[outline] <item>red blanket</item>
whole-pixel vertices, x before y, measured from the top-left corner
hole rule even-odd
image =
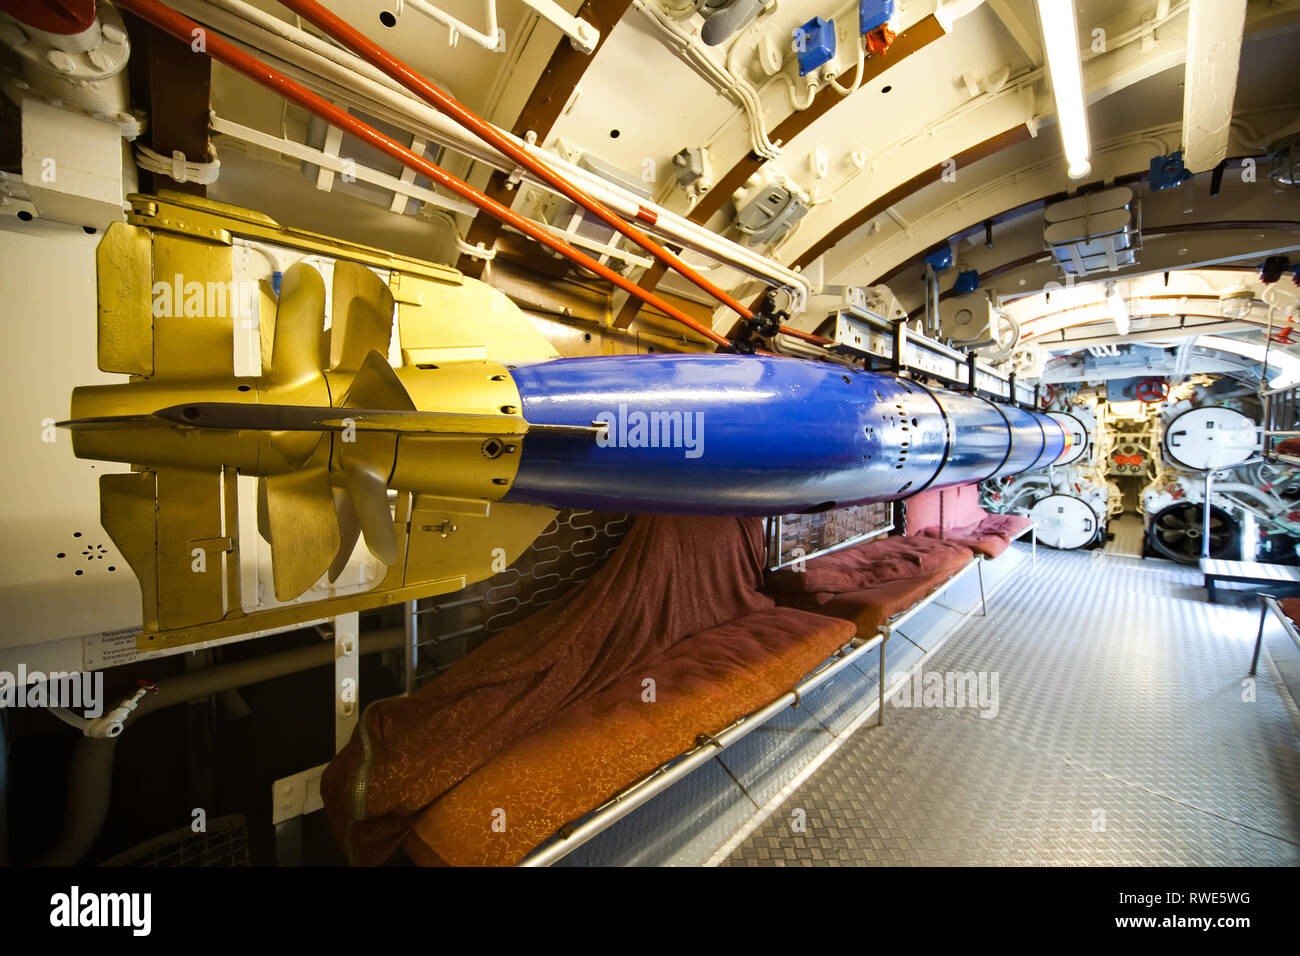
[[[608,563],[590,580],[549,607],[491,639],[413,695],[378,702],[367,709],[349,745],[327,766],[320,789],[333,830],[355,864],[380,864],[395,851],[419,812],[503,749],[560,712],[595,695],[623,675],[658,656],[682,638],[774,605],[760,590],[765,556],[760,519],[641,517]],[[354,819],[359,803],[364,805],[363,819]],[[358,778],[365,782],[358,797]]]
[[[575,705],[507,747],[436,802],[418,818],[404,845],[412,859],[424,865],[510,865],[519,861],[563,825],[581,817],[639,779],[696,745],[700,733],[714,733],[774,700],[853,637],[853,627],[846,622],[789,608],[772,608],[685,638],[643,668],[636,668],[597,695]],[[651,703],[645,697],[645,678],[653,679],[657,695]]]
[[[923,578],[938,572],[947,572],[969,560],[972,555],[966,548],[925,537],[913,538],[891,536],[848,547],[807,561],[805,571],[787,569],[768,575],[768,589],[779,594],[810,595],[821,605],[837,595],[869,588],[893,586]]]

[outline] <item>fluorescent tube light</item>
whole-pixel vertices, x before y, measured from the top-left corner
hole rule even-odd
[[[1266,345],[1239,341],[1228,337],[1205,335],[1198,338],[1195,344],[1200,347],[1209,348],[1225,351],[1262,364],[1267,360],[1270,371],[1278,373],[1269,381],[1270,388],[1281,388],[1300,383],[1300,360],[1296,356],[1277,347],[1269,349]]]
[[[1039,14],[1063,146],[1068,164],[1068,174],[1071,179],[1082,179],[1091,173],[1090,149],[1082,80],[1082,72],[1075,12],[1073,0],[1037,0]]]

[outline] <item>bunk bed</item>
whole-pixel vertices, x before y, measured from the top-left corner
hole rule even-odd
[[[951,488],[920,493],[906,501],[907,535],[935,538],[961,544],[987,559],[997,558],[1015,539],[1031,535],[1031,547],[1036,563],[1036,523],[1029,518],[1014,514],[990,514],[980,506],[978,485],[972,483]]]
[[[883,675],[885,642],[892,630],[982,560],[965,544],[923,535],[880,537],[808,560],[805,567],[766,574],[767,556],[761,519],[644,517],[596,576],[550,606],[495,636],[414,694],[375,703],[364,713],[352,741],[325,770],[321,792],[335,835],[354,864],[382,864],[400,848],[416,863],[427,865],[535,865],[553,862],[866,654],[878,651]]]

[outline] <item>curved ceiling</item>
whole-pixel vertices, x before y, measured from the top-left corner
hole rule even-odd
[[[1086,183],[1071,183],[1066,175],[1035,0],[908,0],[897,5],[897,38],[888,53],[867,59],[858,88],[809,87],[796,73],[791,31],[814,16],[832,18],[838,27],[837,82],[853,85],[857,4],[778,0],[722,46],[706,47],[699,38],[703,20],[685,0],[590,0],[560,4],[602,28],[595,54],[583,55],[520,0],[496,0],[497,14],[508,38],[505,52],[489,52],[463,38],[451,47],[444,28],[404,7],[394,20],[390,0],[338,0],[329,5],[494,122],[627,185],[667,208],[735,240],[733,195],[752,175],[786,183],[806,198],[810,210],[787,235],[757,250],[827,286],[889,284],[907,311],[923,302],[920,255],[952,238],[959,266],[980,272],[982,285],[1008,307],[1062,279],[1043,246],[1042,203],[1116,181],[1132,182],[1141,199],[1143,241],[1139,263],[1103,278],[1124,278],[1191,267],[1237,263],[1249,271],[1266,255],[1300,249],[1300,191],[1275,189],[1261,165],[1267,144],[1296,129],[1300,0],[1248,0],[1228,152],[1234,159],[1219,183],[1207,172],[1176,189],[1155,193],[1141,179],[1153,157],[1180,149],[1189,0],[1076,0],[1094,170]],[[292,175],[267,176],[266,157],[235,156],[230,177],[213,195],[275,212],[312,194],[312,184]],[[358,238],[445,261],[457,259],[447,230],[431,244],[428,221],[403,222],[357,205],[349,224]],[[224,116],[278,133],[301,121],[223,70],[214,77],[214,106]],[[444,165],[537,218],[557,215],[554,202],[471,160],[444,158]],[[703,149],[709,163],[708,190],[691,192],[679,185],[672,157],[684,148]],[[656,267],[632,268],[640,284],[704,303],[696,288]],[[760,294],[762,284],[721,266],[708,276],[743,300]],[[460,233],[490,246],[499,231],[477,217],[455,216]],[[484,19],[483,0],[446,0],[437,6],[471,24]],[[727,332],[735,317],[719,308],[713,323]],[[618,301],[620,325],[630,321],[637,310]],[[257,0],[267,12],[284,15],[270,0]],[[1047,308],[1069,327],[1070,314]]]

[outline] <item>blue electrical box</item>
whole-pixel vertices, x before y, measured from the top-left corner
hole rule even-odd
[[[953,286],[953,293],[959,295],[965,295],[977,290],[979,287],[979,275],[978,271],[972,269],[959,272]]]
[[[859,0],[859,25],[860,33],[864,35],[885,24],[894,16],[896,4],[894,0]]]
[[[826,20],[820,17],[816,17],[794,30],[794,45],[799,66],[799,75],[803,76],[817,69],[833,58],[836,48],[836,36],[833,20]]]
[[[952,266],[953,262],[953,251],[950,244],[946,244],[923,257],[923,262],[929,265],[936,272],[941,272]]]
[[[1167,156],[1162,155],[1156,157],[1151,160],[1148,180],[1151,188],[1157,191],[1179,186],[1193,175],[1184,165],[1181,151],[1177,151]]]

